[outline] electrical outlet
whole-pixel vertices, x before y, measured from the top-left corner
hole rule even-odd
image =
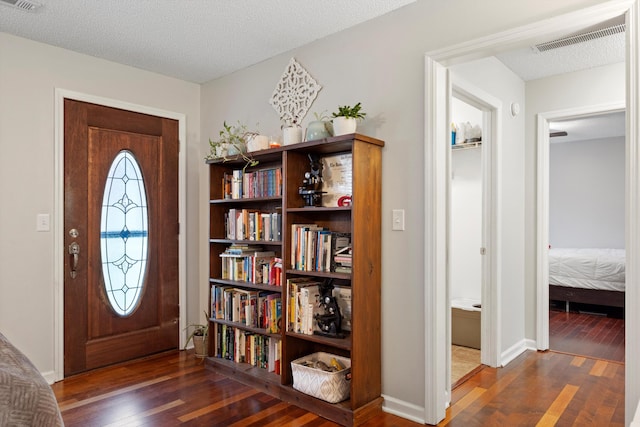
[[[392,210],[392,230],[399,231],[404,231],[405,229],[405,224],[404,213],[405,213],[403,209],[396,209]]]

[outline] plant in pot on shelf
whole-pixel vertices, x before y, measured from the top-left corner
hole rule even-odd
[[[333,129],[329,116],[325,114],[326,110],[321,113],[314,112],[315,120],[310,122],[307,127],[306,132],[306,141],[316,140],[331,137]]]
[[[355,133],[357,126],[357,120],[363,120],[367,114],[361,111],[362,107],[360,101],[352,107],[350,106],[339,106],[337,112],[332,113],[333,121],[333,132],[334,136],[344,135],[346,134]]]
[[[209,139],[210,149],[210,153],[206,158],[207,160],[218,159],[222,159],[222,161],[226,161],[240,157],[246,161],[245,168],[248,166],[254,166],[258,164],[251,156],[247,154],[247,142],[249,138],[257,135],[259,133],[252,131],[248,131],[246,126],[238,121],[237,125],[230,125],[225,121],[223,124],[223,129],[219,131],[219,138],[216,140]]]

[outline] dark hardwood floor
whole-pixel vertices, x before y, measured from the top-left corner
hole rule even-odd
[[[550,309],[549,330],[549,343],[552,350],[576,355],[580,355],[614,361],[624,362],[625,344],[625,322],[620,313],[608,312],[604,307],[600,311],[602,315],[590,314],[588,310],[598,310],[598,307],[588,307],[580,312],[574,311],[568,312],[554,308]]]
[[[278,426],[332,427],[336,424],[204,368],[204,364],[190,352],[176,351],[75,376],[52,385],[60,406],[66,427],[122,426]],[[484,368],[454,390],[452,405],[447,411],[447,418],[439,425],[462,426],[528,426],[539,425],[624,426],[624,364],[552,352],[530,352],[523,354],[503,369]],[[390,414],[384,414],[364,424],[368,427],[415,427],[421,425]]]

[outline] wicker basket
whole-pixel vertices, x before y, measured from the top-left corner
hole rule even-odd
[[[319,352],[302,357],[291,362],[293,378],[293,388],[301,392],[331,403],[337,403],[349,398],[350,392],[350,371],[351,363],[350,359],[327,353]],[[345,369],[335,372],[329,372],[304,365],[308,362],[314,362],[321,361],[330,367],[332,358],[335,358]]]

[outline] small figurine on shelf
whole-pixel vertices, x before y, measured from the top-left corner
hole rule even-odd
[[[305,173],[302,184],[299,188],[299,193],[303,198],[307,207],[317,207],[322,205],[322,194],[327,192],[321,191],[322,185],[322,171],[323,167],[322,163],[318,157],[312,154],[308,155],[310,162],[310,170]]]
[[[324,310],[324,314],[315,314],[315,319],[317,323],[319,330],[314,331],[314,334],[336,338],[344,338],[341,326],[342,319],[340,309],[336,299],[331,292],[334,288],[333,283],[333,279],[327,279],[320,287],[320,292],[319,305]]]

